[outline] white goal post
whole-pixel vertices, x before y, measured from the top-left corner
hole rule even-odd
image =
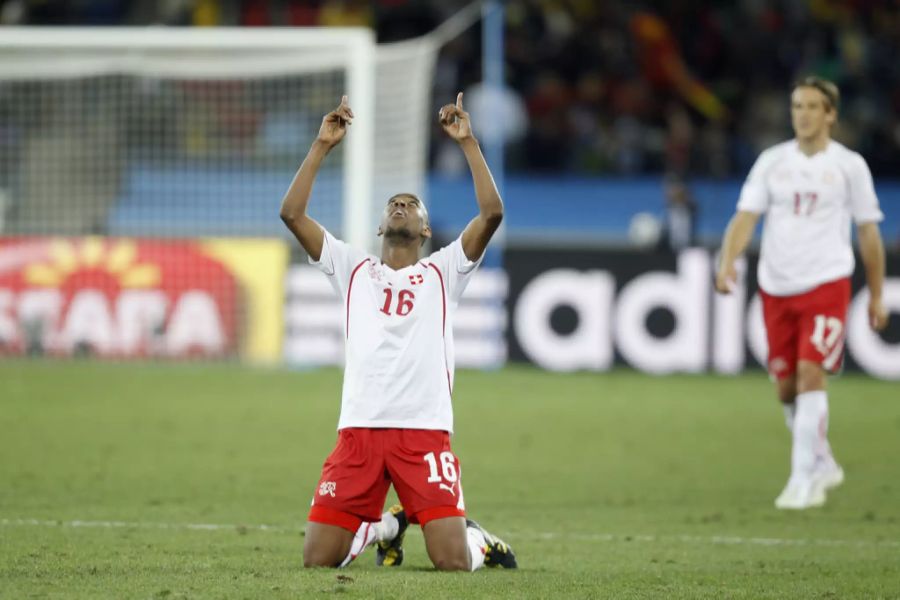
[[[342,145],[341,191],[342,237],[352,244],[372,248],[374,233],[373,197],[390,184],[404,186],[396,190],[423,193],[428,130],[427,107],[430,101],[431,75],[438,46],[427,40],[378,48],[371,30],[364,28],[239,28],[191,29],[154,27],[146,28],[43,28],[13,27],[0,29],[0,86],[7,88],[13,82],[58,82],[120,75],[157,80],[197,81],[228,80],[263,82],[285,77],[331,72],[341,74],[327,92],[330,105],[336,106],[342,93],[347,93],[356,116],[350,133]],[[21,229],[29,233],[42,233],[42,225],[50,226],[51,211],[37,212]],[[265,235],[271,232],[236,227],[237,235]],[[43,198],[39,201],[51,206],[66,199]],[[13,110],[28,113],[27,100]],[[65,126],[82,117],[78,114],[70,114]],[[38,113],[30,115],[31,122],[48,116]],[[0,161],[13,161],[21,157],[0,156]],[[304,151],[295,156],[294,169],[302,159]],[[227,228],[211,233],[228,235],[233,232]],[[327,105],[317,95],[316,108]],[[308,144],[314,134],[307,126]],[[298,96],[294,101],[301,105],[306,99]],[[80,233],[63,227],[61,233]],[[15,190],[6,189],[6,195],[15,195]],[[281,180],[285,190],[290,179]],[[190,234],[177,226],[175,232]],[[73,104],[72,111],[85,110]],[[140,227],[128,231],[141,234]],[[58,232],[48,226],[46,233]],[[9,182],[0,182],[0,186],[9,187]],[[160,233],[151,227],[150,234]]]

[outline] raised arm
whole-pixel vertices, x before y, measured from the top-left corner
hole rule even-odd
[[[719,268],[718,268],[715,285],[717,291],[726,294],[730,293],[736,280],[735,260],[745,251],[751,239],[760,215],[749,211],[738,211],[732,218],[726,230],[722,244]]]
[[[343,138],[353,118],[353,114],[347,103],[347,96],[343,96],[340,105],[324,117],[317,136],[294,178],[283,199],[280,214],[281,218],[313,260],[319,260],[324,242],[324,234],[320,225],[306,214],[313,184],[321,164],[325,157]]]
[[[442,107],[439,112],[440,122],[445,132],[461,146],[473,178],[479,214],[464,228],[461,241],[464,253],[469,260],[475,261],[482,256],[491,238],[501,223],[503,216],[503,204],[501,198],[477,140],[472,133],[469,114],[463,110],[462,100],[463,95],[461,91],[457,97],[456,104],[448,104]]]
[[[870,294],[868,310],[869,323],[872,329],[876,331],[884,329],[888,322],[888,313],[882,302],[882,292],[885,273],[885,251],[877,222],[865,222],[857,225],[857,231],[861,258],[864,266],[867,284]]]

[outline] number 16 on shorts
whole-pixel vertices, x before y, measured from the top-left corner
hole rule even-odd
[[[437,484],[439,488],[447,491],[456,496],[456,492],[455,487],[459,477],[457,465],[457,460],[453,453],[448,451],[444,451],[437,455],[433,452],[429,452],[423,456],[423,460],[427,463],[429,471],[429,476],[426,481],[433,484]]]

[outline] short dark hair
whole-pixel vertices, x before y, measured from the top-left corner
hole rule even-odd
[[[418,201],[421,206],[423,204],[416,194],[409,192],[401,192],[391,196],[386,203],[390,203],[394,198],[403,197],[408,197],[417,201]]]
[[[388,200],[387,203],[388,205],[394,199],[400,197],[406,197],[415,200],[419,205],[425,215],[425,224],[428,225],[430,224],[430,217],[427,208],[421,200],[416,194],[408,192],[403,192],[392,195]]]
[[[809,75],[798,80],[794,85],[794,89],[801,87],[811,87],[820,91],[826,98],[831,108],[837,111],[839,107],[840,99],[840,93],[836,84],[831,81],[815,75]]]

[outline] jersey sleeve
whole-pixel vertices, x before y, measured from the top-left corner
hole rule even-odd
[[[880,209],[879,204],[874,188],[872,176],[867,164],[862,156],[857,153],[853,153],[852,157],[848,162],[848,181],[850,209],[855,223],[880,222],[885,217]]]
[[[448,299],[452,302],[458,302],[474,273],[483,260],[483,255],[473,262],[465,255],[460,237],[450,244],[430,256],[429,261],[434,265],[439,268],[443,275],[447,289]]]
[[[737,205],[737,210],[760,214],[767,211],[770,200],[766,179],[770,170],[775,163],[775,152],[771,149],[763,152],[757,159],[742,187]]]
[[[335,237],[329,232],[323,228],[324,238],[322,251],[318,261],[309,258],[309,263],[317,268],[325,274],[336,293],[342,297],[346,291],[349,279],[354,269],[367,260],[367,256],[361,251],[354,248]]]

